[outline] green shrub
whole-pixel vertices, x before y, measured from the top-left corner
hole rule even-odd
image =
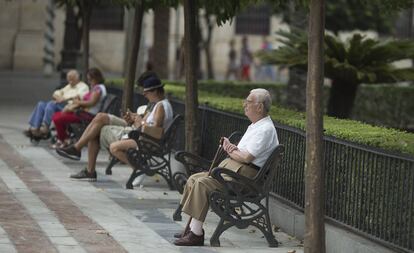
[[[105,84],[108,86],[117,87],[122,88],[124,84],[124,79],[122,78],[117,78],[115,79],[107,79]]]
[[[268,90],[272,95],[275,104],[284,105],[286,100],[285,95],[286,85],[282,84],[268,83],[235,82],[233,81],[199,81],[198,86],[199,90],[210,93],[224,95],[237,98],[246,97],[251,89],[260,87]],[[177,81],[165,81],[165,83],[173,85],[180,86],[184,87],[184,83]]]

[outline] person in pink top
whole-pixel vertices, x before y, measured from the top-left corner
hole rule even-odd
[[[96,68],[90,68],[87,74],[87,80],[91,87],[90,91],[81,98],[83,99],[78,98],[73,100],[73,103],[65,107],[63,111],[55,113],[52,118],[57,132],[57,136],[58,142],[57,146],[64,146],[70,143],[69,138],[67,131],[67,127],[72,123],[77,123],[82,121],[80,120],[85,120],[90,121],[98,113],[102,103],[107,93],[104,83],[104,79],[102,74],[100,70]],[[81,110],[75,114],[74,110]]]

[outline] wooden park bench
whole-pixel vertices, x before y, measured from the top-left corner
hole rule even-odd
[[[264,165],[258,172],[254,178],[248,178],[224,168],[217,167],[212,170],[211,176],[220,182],[224,187],[224,191],[213,191],[210,195],[210,208],[221,218],[210,240],[211,246],[220,246],[219,236],[228,229],[234,226],[240,229],[244,229],[250,226],[254,226],[260,230],[264,235],[270,247],[277,247],[278,243],[273,234],[269,213],[269,194],[273,178],[275,174],[276,168],[280,163],[284,150],[283,145],[278,145],[269,157]]]

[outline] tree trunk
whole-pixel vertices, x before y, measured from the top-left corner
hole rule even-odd
[[[168,77],[168,73],[169,39],[170,14],[170,8],[168,7],[160,6],[154,9],[154,41],[152,49],[153,59],[154,62],[152,62],[154,71],[158,74],[160,78],[167,79]]]
[[[139,50],[141,35],[142,22],[144,11],[144,7],[141,3],[141,1],[138,1],[135,7],[134,19],[131,38],[132,38],[131,45],[131,52],[127,54],[128,56],[128,61],[126,74],[124,86],[123,90],[122,107],[122,111],[126,112],[128,108],[131,110],[133,109],[133,101],[134,83],[136,70],[137,60]]]
[[[325,208],[325,194],[323,152],[323,128],[322,91],[324,76],[324,20],[325,16],[324,12],[325,0],[310,0],[309,28],[308,49],[308,74],[306,94],[306,152],[305,175],[305,225],[304,248],[304,253],[325,253],[325,227],[324,222]]]
[[[82,37],[83,45],[82,66],[82,77],[83,81],[87,81],[86,75],[89,68],[89,39],[90,23],[90,19],[92,11],[92,6],[88,1],[84,0],[82,2],[81,0],[82,8]]]
[[[207,37],[205,41],[203,42],[204,46],[206,59],[207,73],[207,79],[214,79],[215,77],[213,66],[212,62],[213,62],[212,56],[211,53],[211,43],[213,27],[212,21],[210,19],[210,15],[207,13],[205,13],[204,17],[206,22],[207,30]]]
[[[186,150],[195,153],[199,153],[200,147],[200,138],[197,115],[198,107],[197,67],[196,63],[197,47],[197,42],[198,44],[196,25],[197,11],[196,2],[192,0],[183,0],[184,12],[185,38],[184,45],[185,51],[184,55],[185,73],[186,87],[185,110],[185,122]]]
[[[333,117],[342,118],[350,118],[358,87],[359,84],[348,81],[333,80],[332,83],[328,105],[328,115]]]
[[[195,21],[196,25],[195,26],[195,35],[193,43],[194,42],[196,46],[195,65],[197,70],[196,71],[197,75],[196,78],[199,79],[203,79],[203,71],[201,67],[201,53],[203,49],[202,40],[202,33],[199,20],[199,16],[200,15],[196,14]]]

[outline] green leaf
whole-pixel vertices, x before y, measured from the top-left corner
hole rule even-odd
[[[413,80],[414,68],[412,67],[401,69],[394,66],[393,63],[400,60],[414,58],[414,42],[407,40],[382,40],[367,38],[362,35],[357,33],[352,36],[349,40],[344,42],[332,35],[325,35],[325,76],[334,80],[342,80],[343,82],[362,83],[390,83]],[[268,52],[261,52],[256,55],[262,60],[267,63],[291,67],[307,68],[307,37],[305,32],[297,29],[292,29],[292,32],[284,31],[280,31],[275,34],[281,37],[277,40],[283,44],[278,49]]]

